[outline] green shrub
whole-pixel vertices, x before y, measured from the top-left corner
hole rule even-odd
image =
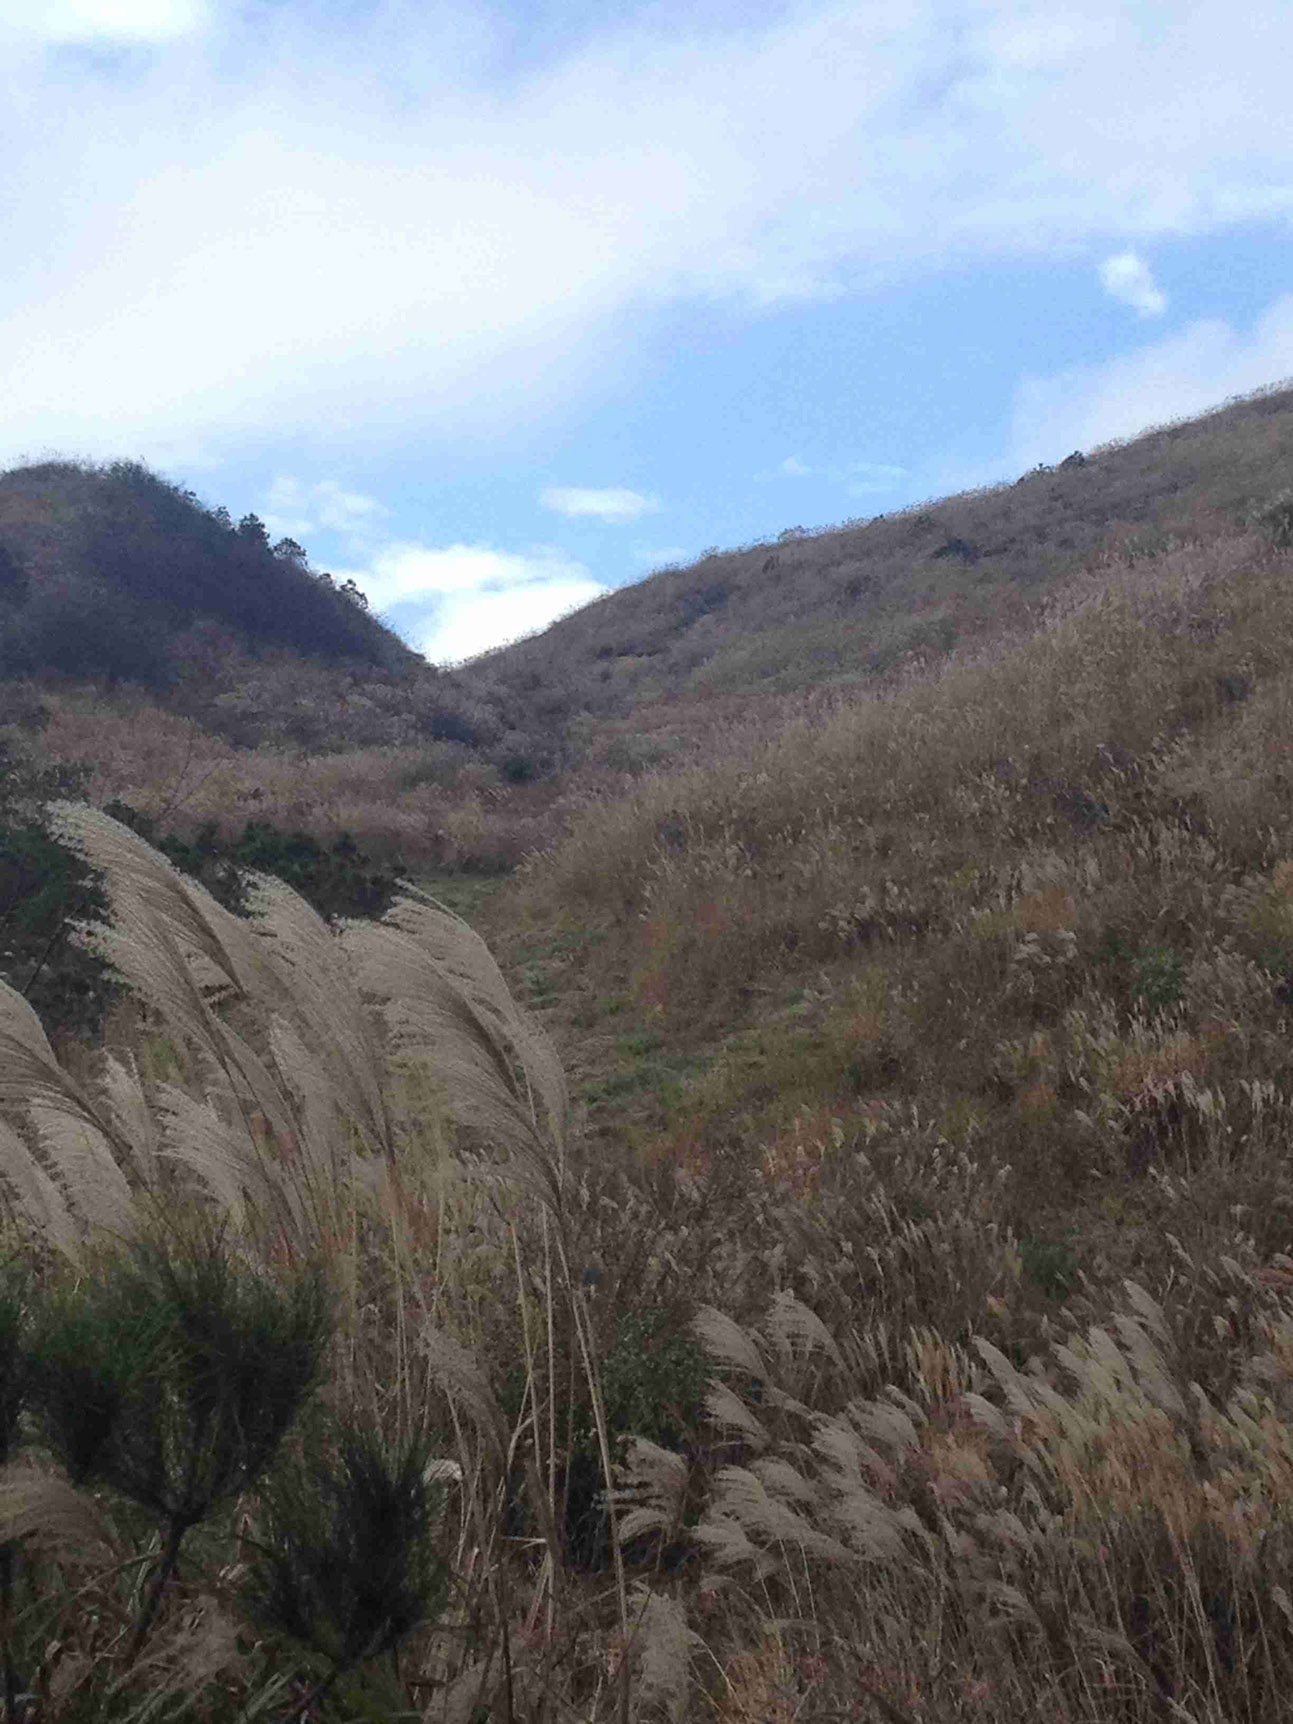
[[[526,754],[508,754],[501,763],[500,770],[506,782],[516,785],[534,782],[542,776],[544,769],[541,763],[533,756]]]
[[[1134,999],[1143,1010],[1151,1014],[1173,1008],[1184,999],[1189,963],[1184,955],[1170,946],[1152,946],[1141,952],[1134,966],[1132,989]]]
[[[602,1366],[602,1388],[610,1431],[622,1440],[631,1435],[643,1436],[664,1446],[680,1441],[695,1422],[712,1372],[706,1353],[688,1328],[677,1328],[672,1313],[658,1307],[629,1312],[617,1325],[614,1342]]]
[[[75,677],[102,677],[111,685],[120,680],[155,689],[168,688],[174,675],[164,623],[134,596],[95,581],[68,576],[35,589],[5,629],[3,644],[4,669],[36,675],[52,671]]]
[[[648,1307],[621,1315],[600,1367],[600,1385],[613,1461],[621,1461],[630,1437],[642,1437],[665,1448],[678,1448],[701,1421],[701,1406],[712,1373],[708,1358],[688,1327],[679,1325],[676,1312],[660,1307]],[[592,1407],[585,1402],[576,1410],[573,1439],[565,1479],[567,1550],[572,1561],[584,1566],[602,1566],[609,1551],[609,1523],[604,1500],[604,1479]]]
[[[398,871],[380,866],[357,846],[349,834],[342,833],[328,849],[304,831],[286,831],[267,821],[250,820],[235,844],[221,838],[215,821],[204,823],[191,842],[157,834],[157,822],[123,802],[113,801],[103,810],[153,844],[181,871],[199,880],[223,906],[241,915],[247,914],[247,873],[270,873],[286,882],[326,918],[379,916],[392,904],[401,877]]]
[[[0,603],[18,604],[27,596],[29,589],[28,577],[17,555],[4,543],[0,541]]]
[[[1019,1249],[1025,1274],[1051,1298],[1063,1299],[1078,1288],[1080,1264],[1070,1244],[1065,1240],[1024,1235],[1019,1241]]]

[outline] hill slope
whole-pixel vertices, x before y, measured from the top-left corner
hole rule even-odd
[[[723,696],[768,695],[834,685],[863,686],[914,656],[933,656],[1021,621],[1054,584],[1084,565],[1112,556],[1152,554],[1177,537],[1228,533],[1293,475],[1293,389],[1280,385],[1203,415],[1029,474],[1016,481],[811,534],[791,528],[775,542],[710,555],[691,567],[661,571],[583,608],[535,637],[477,660],[465,673],[480,686],[506,690],[552,721],[574,712],[621,720],[638,709],[692,705]]]

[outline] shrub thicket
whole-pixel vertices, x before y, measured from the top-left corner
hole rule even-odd
[[[7,596],[3,641],[5,661],[16,669],[113,676],[159,684],[170,640],[199,619],[219,623],[253,648],[289,647],[304,655],[393,667],[417,662],[399,640],[326,575],[312,571],[300,548],[288,539],[272,546],[262,523],[251,514],[238,523],[136,461],[101,464],[47,461],[0,473],[0,520],[9,568],[20,568],[24,581],[0,580]]]

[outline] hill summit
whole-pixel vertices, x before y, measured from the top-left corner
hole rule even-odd
[[[99,676],[162,690],[172,687],[215,640],[240,649],[286,648],[308,657],[388,668],[416,661],[416,655],[367,612],[366,601],[351,582],[338,587],[330,575],[311,570],[304,549],[288,538],[272,544],[263,523],[252,514],[235,523],[225,510],[208,508],[191,492],[160,477],[139,462],[119,461],[103,465],[51,460],[0,473],[0,673]]]

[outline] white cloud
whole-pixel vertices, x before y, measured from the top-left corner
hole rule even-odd
[[[456,544],[438,548],[407,540],[386,543],[370,558],[367,567],[333,571],[337,580],[354,579],[376,614],[393,614],[401,633],[434,663],[457,662],[546,626],[561,615],[607,592],[584,565],[547,546],[522,554],[500,551],[486,545]]]
[[[807,476],[811,475],[813,469],[807,465],[797,456],[791,456],[781,463],[779,472],[784,475],[794,477]]]
[[[569,517],[594,516],[609,524],[631,521],[646,513],[657,512],[660,507],[658,500],[624,488],[595,489],[572,487],[548,487],[541,492],[540,501],[544,507]]]
[[[437,606],[433,616],[421,626],[404,631],[416,648],[435,664],[454,664],[542,629],[560,617],[602,595],[608,590],[594,579],[543,580],[502,591],[454,594]]]
[[[591,578],[583,564],[545,547],[526,555],[499,551],[488,546],[459,543],[444,547],[431,547],[415,542],[393,542],[375,553],[366,572],[349,571],[368,597],[374,609],[384,610],[395,604],[440,595],[492,589],[507,591],[536,582],[550,583]]]
[[[265,510],[260,517],[271,539],[287,537],[302,542],[314,530],[316,523],[308,517],[298,517]]]
[[[1160,316],[1167,308],[1167,299],[1155,282],[1149,268],[1136,253],[1128,251],[1109,257],[1100,265],[1100,275],[1103,286],[1110,296],[1148,317]]]
[[[752,307],[827,297],[971,259],[1075,250],[1111,234],[1128,246],[1293,213],[1293,110],[1286,98],[1293,15],[1285,0],[1248,0],[1239,30],[1231,0],[1196,0],[1185,10],[1154,0],[926,0],[730,8],[680,29],[665,5],[599,25],[599,35],[551,48],[540,62],[509,61],[502,20],[464,3],[427,8],[379,0],[370,8],[229,7],[218,31],[200,32],[201,7],[178,0],[0,0],[5,42],[36,13],[50,45],[88,31],[117,40],[176,41],[174,52],[119,77],[92,59],[16,54],[0,70],[0,142],[6,178],[6,268],[0,283],[0,462],[43,447],[209,463],[249,441],[405,447],[411,435],[448,444],[534,419],[598,386],[635,346],[635,311],[701,298]]]
[[[355,536],[363,536],[388,514],[388,510],[375,499],[364,494],[350,491],[331,481],[322,481],[313,488],[320,522],[325,528]]]
[[[208,10],[201,0],[0,0],[0,24],[54,44],[164,42],[188,35],[202,28],[208,22]]]
[[[272,482],[265,502],[269,509],[282,510],[308,510],[309,487],[290,475],[279,475]]]
[[[260,514],[271,537],[287,536],[300,539],[316,530],[318,523],[310,504],[307,487],[291,477],[281,476],[273,480]]]
[[[528,634],[608,591],[584,565],[551,546],[539,545],[522,554],[464,542],[437,547],[414,540],[381,538],[383,521],[390,511],[378,500],[330,480],[306,484],[291,475],[279,475],[270,486],[262,517],[271,534],[301,538],[324,527],[339,533],[365,559],[362,566],[339,568],[327,558],[335,581],[353,580],[368,600],[373,612],[393,622],[405,638],[435,663],[454,663]]]
[[[1017,390],[1014,411],[1013,464],[1022,470],[1040,461],[1053,462],[1075,449],[1087,449],[1208,408],[1293,375],[1293,294],[1276,299],[1245,335],[1221,320],[1199,320],[1181,331],[1102,365],[1067,369],[1048,377],[1027,377]]]

